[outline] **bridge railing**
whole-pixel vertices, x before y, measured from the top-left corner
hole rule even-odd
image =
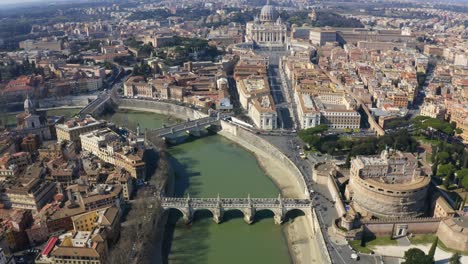
[[[285,199],[280,202],[278,199],[266,198],[249,199],[245,198],[230,198],[226,199],[210,198],[192,198],[188,200],[187,198],[163,198],[162,205],[164,207],[186,207],[188,206],[198,208],[202,207],[207,208],[216,208],[220,207],[227,208],[246,208],[253,207],[258,209],[279,208],[283,207],[288,208],[311,208],[312,204],[310,200],[300,199]]]

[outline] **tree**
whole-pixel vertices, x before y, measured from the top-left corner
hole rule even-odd
[[[464,169],[457,170],[456,173],[457,177],[461,179],[467,177],[468,177],[468,168],[462,168]]]
[[[455,252],[449,260],[449,264],[461,264],[460,258],[461,258],[460,254],[457,252],[456,254]]]
[[[455,167],[454,165],[449,163],[450,164],[447,164],[439,165],[437,169],[437,176],[444,178],[449,178],[452,176],[455,171]]]
[[[438,242],[438,238],[436,238],[432,244],[430,249],[428,255],[432,260],[433,262],[434,260],[435,253],[437,246]]]
[[[302,133],[310,135],[311,134],[319,134],[324,132],[328,130],[328,126],[323,124],[314,127],[303,130],[302,129],[299,133],[301,134]]]
[[[444,151],[443,152],[439,152],[437,155],[437,158],[440,163],[444,164],[448,163],[450,157],[449,153],[448,153]]]
[[[405,262],[404,260],[403,264],[432,264],[432,258],[427,255],[421,250],[417,248],[411,248],[405,252],[404,256]]]
[[[346,158],[345,165],[346,168],[350,168],[351,164],[350,165],[351,158],[351,154],[350,156],[349,152]]]
[[[463,176],[465,177],[460,177],[461,181],[461,183],[464,189],[467,190],[468,190],[468,176]],[[458,171],[457,174],[458,176]],[[465,168],[464,170],[466,170]]]

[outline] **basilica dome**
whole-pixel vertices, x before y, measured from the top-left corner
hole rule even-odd
[[[274,22],[277,18],[277,13],[275,8],[271,5],[269,0],[268,0],[266,5],[261,9],[260,17],[260,21],[263,22]]]

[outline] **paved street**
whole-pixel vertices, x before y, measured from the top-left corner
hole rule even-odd
[[[278,128],[283,129],[289,130],[296,129],[296,124],[291,103],[290,96],[291,93],[287,90],[288,88],[283,85],[284,83],[281,77],[279,66],[279,61],[281,56],[285,55],[286,51],[257,51],[257,53],[264,56],[268,56],[269,60],[269,70],[268,68],[269,82],[272,96],[274,100],[277,113],[278,117]]]

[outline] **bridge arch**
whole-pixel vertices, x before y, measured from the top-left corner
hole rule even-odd
[[[178,215],[178,217],[174,217],[175,220],[176,218],[178,222],[181,218],[184,219],[189,219],[190,217],[185,210],[179,209],[181,208],[171,207],[166,207],[168,208],[163,208],[163,213],[166,214],[170,214],[170,212],[173,212]]]
[[[290,221],[288,220],[294,221],[294,219],[301,216],[305,216],[306,215],[306,211],[304,209],[300,208],[293,208],[291,209],[290,209],[285,212],[284,219],[285,222]]]
[[[198,209],[193,209],[192,214],[192,220],[194,221],[206,218],[213,218],[216,214],[212,209],[204,208],[196,208]]]
[[[258,209],[256,210],[254,219],[256,223],[257,222],[262,221],[262,220],[272,218],[272,219],[279,213],[275,211],[275,210],[267,208],[261,208],[263,209]]]
[[[239,208],[228,208],[230,209],[225,209],[224,212],[223,221],[226,222],[227,222],[233,219],[240,218],[244,218],[246,214],[247,213],[243,210]]]

